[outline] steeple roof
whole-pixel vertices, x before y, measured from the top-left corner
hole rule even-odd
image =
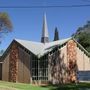
[[[48,29],[46,17],[46,12],[44,15],[43,22],[43,26],[42,33],[42,37],[48,37]]]
[[[41,41],[42,43],[46,43],[50,41],[49,40],[48,29],[46,17],[46,13],[44,14],[43,23],[42,34]]]

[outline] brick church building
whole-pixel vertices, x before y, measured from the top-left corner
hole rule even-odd
[[[23,83],[38,84],[46,84],[51,83],[53,84],[68,83],[80,81],[85,81],[90,80],[90,55],[75,39],[71,37],[66,39],[58,40],[50,42],[49,41],[48,30],[47,25],[46,16],[45,14],[43,22],[43,26],[42,33],[41,42],[37,42],[31,41],[26,40],[14,39],[4,53],[0,58],[0,79],[4,81],[17,82]]]

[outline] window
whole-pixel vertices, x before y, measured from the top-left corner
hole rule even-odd
[[[38,80],[38,59],[34,56],[32,56],[32,60],[31,65],[32,63],[31,67],[32,65],[32,80]]]
[[[38,80],[47,81],[48,79],[48,61],[47,56],[45,56],[40,59],[38,59],[34,56],[32,56],[32,80]]]

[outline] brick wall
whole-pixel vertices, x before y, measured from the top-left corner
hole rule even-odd
[[[17,71],[18,65],[17,67],[18,63],[17,65],[18,61],[18,47],[16,43],[14,43],[11,48],[10,53],[9,66],[9,81],[14,82],[18,81],[17,80]]]
[[[67,52],[68,66],[68,82],[76,82],[77,80],[77,65],[76,61],[77,57],[76,59],[77,55],[77,51],[76,50],[77,45],[73,40],[69,40],[71,41],[68,41],[67,46]]]

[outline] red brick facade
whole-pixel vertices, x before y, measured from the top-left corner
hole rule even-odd
[[[17,80],[17,71],[18,65],[17,67],[18,63],[17,65],[18,61],[18,47],[16,43],[14,43],[11,47],[10,55],[9,64],[9,81],[14,82],[18,81]]]
[[[77,54],[76,50],[77,44],[72,40],[70,40],[67,44],[67,52],[68,66],[68,81],[71,82],[76,82],[77,80],[77,74],[76,76],[77,71],[77,67],[76,58]]]
[[[63,48],[62,49],[56,48],[55,51],[52,52],[48,59],[50,60],[48,61],[50,61],[48,66],[49,70],[48,75],[49,73],[49,77],[48,78],[50,83],[57,84],[63,83],[67,83],[76,82],[77,80],[77,52],[76,47],[77,49],[77,45],[73,40],[69,40],[66,44],[67,45]],[[30,83],[31,77],[31,75],[30,70],[32,69],[30,65],[31,65],[30,62],[32,61],[29,61],[33,59],[31,57],[30,59],[30,54],[26,53],[26,51],[21,48],[19,48],[19,44],[18,46],[16,42],[13,42],[13,44],[11,46],[7,61],[8,61],[9,65],[8,64],[9,70],[9,74],[8,72],[7,78],[10,78],[6,81],[15,82],[19,81],[18,82]],[[5,67],[7,64],[8,63],[5,63]],[[65,61],[67,62],[64,62]]]

